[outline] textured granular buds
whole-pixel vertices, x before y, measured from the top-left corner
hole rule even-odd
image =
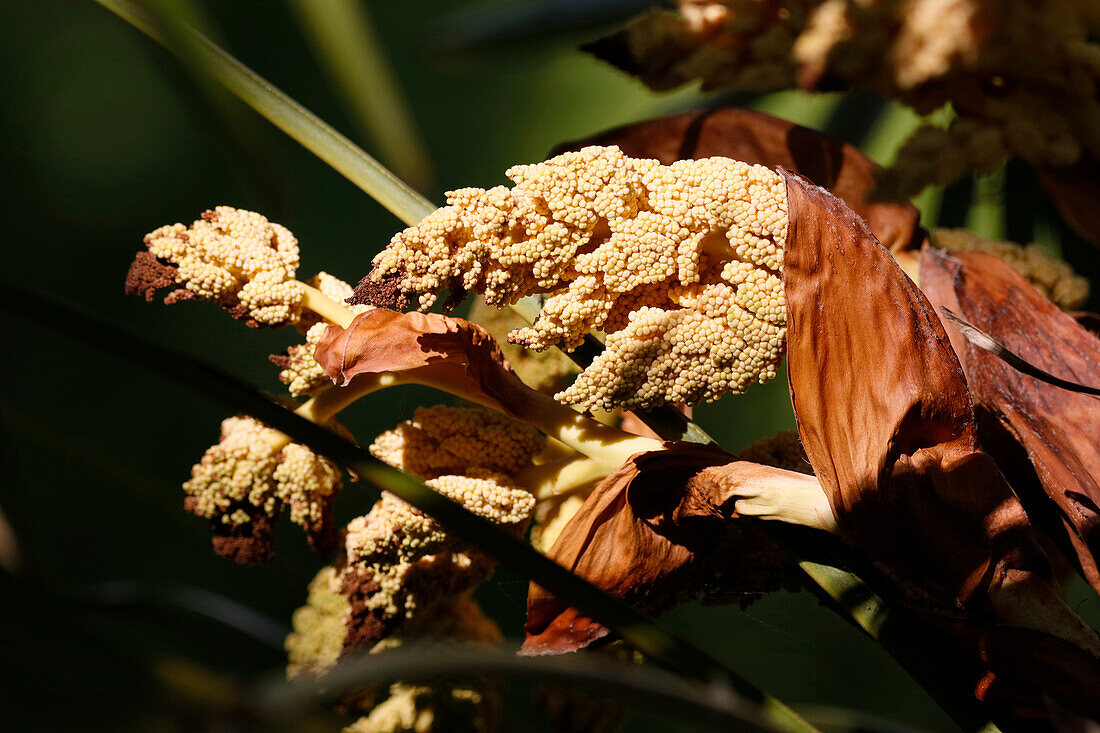
[[[334,464],[302,445],[293,443],[283,434],[249,417],[234,417],[223,421],[220,441],[205,452],[200,462],[192,468],[192,478],[182,486],[187,494],[186,507],[191,513],[210,520],[215,531],[215,547],[243,563],[269,558],[271,525],[283,507],[289,507],[292,520],[304,528],[312,544],[322,551],[327,551],[335,539],[332,517],[332,505],[341,488],[340,471]],[[243,538],[247,538],[248,549],[241,548]]]
[[[372,589],[365,601],[366,607],[384,619],[410,618],[441,600],[467,591],[488,578],[495,564],[493,560],[451,536],[434,520],[388,493],[384,493],[382,498],[368,514],[348,524],[345,546],[348,564],[368,576]],[[508,477],[488,471],[473,469],[463,476],[441,476],[428,482],[431,487],[470,510],[518,534],[525,531],[534,508],[535,499],[529,492],[514,485]]]
[[[328,327],[328,323],[320,322],[314,324],[306,331],[306,343],[288,347],[284,353],[269,357],[271,361],[281,368],[277,378],[287,386],[289,392],[294,398],[312,394],[333,384],[324,369],[315,359],[315,351]]]
[[[175,289],[166,297],[166,302],[197,298],[216,302],[252,326],[278,326],[297,322],[301,316],[301,303],[305,294],[301,284],[294,280],[299,258],[297,239],[287,229],[256,213],[219,205],[189,227],[179,224],[164,226],[148,234],[144,241],[154,260],[137,258],[128,278],[127,291],[143,293],[148,299],[156,288],[174,285]]]
[[[785,314],[780,274],[787,226],[785,190],[778,175],[769,169],[723,158],[679,161],[665,167],[655,160],[628,158],[616,147],[592,147],[507,171],[517,185],[512,189],[465,189],[451,194],[448,206],[394,237],[358,290],[356,298],[376,297],[377,286],[388,283],[397,291],[417,296],[421,309],[433,304],[443,289],[478,291],[490,305],[510,304],[529,294],[550,292],[535,323],[511,332],[508,340],[539,351],[555,345],[571,351],[594,329],[608,332],[607,350],[572,386],[555,397],[586,409],[649,408],[668,402],[689,404],[743,391],[751,382],[770,380],[783,353]]]
[[[1047,298],[1064,310],[1070,311],[1080,309],[1088,299],[1090,291],[1089,280],[1076,274],[1066,262],[1053,258],[1036,244],[1022,245],[1011,242],[991,240],[962,229],[937,229],[932,232],[932,245],[953,252],[980,252],[994,256],[1007,264]]]
[[[385,639],[372,641],[363,646],[356,625],[359,620],[345,591],[344,571],[328,565],[311,581],[307,603],[293,613],[291,632],[284,641],[288,656],[287,677],[292,679],[321,674],[331,670],[345,655],[359,651],[383,652],[411,643],[423,645],[435,642],[492,645],[501,644],[501,632],[472,599],[462,596],[440,606],[414,624],[396,631]],[[341,707],[366,713],[345,731],[407,731],[424,729],[485,730],[496,715],[499,704],[495,688],[478,681],[449,680],[428,686],[397,682],[382,688],[368,687],[353,690],[342,700]]]
[[[532,457],[545,447],[545,438],[535,429],[496,412],[479,408],[456,408],[437,406],[417,409],[413,418],[378,436],[370,447],[371,454],[394,467],[422,478],[432,478],[445,474],[460,474],[471,469],[487,469],[506,474],[514,473],[530,463]]]

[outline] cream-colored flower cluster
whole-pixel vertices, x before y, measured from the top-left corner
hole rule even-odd
[[[366,600],[366,606],[383,618],[410,618],[432,604],[468,591],[491,576],[496,561],[450,535],[435,521],[394,496],[384,493],[383,497],[367,515],[355,519],[348,525],[345,546],[349,567],[368,574],[377,586]],[[428,481],[429,486],[473,512],[521,535],[530,520],[535,501],[530,493],[512,483],[506,476],[482,469],[470,469],[467,475],[442,477]]]
[[[186,505],[191,513],[211,520],[217,531],[237,531],[244,525],[265,524],[264,534],[270,533],[270,525],[284,506],[289,508],[291,519],[305,529],[313,543],[326,544],[332,533],[332,505],[341,488],[340,470],[334,464],[300,444],[293,443],[283,434],[249,417],[233,417],[222,422],[220,442],[206,450],[200,462],[192,467],[192,477],[183,486],[187,496]]]
[[[346,528],[342,557],[318,574],[311,585],[308,602],[293,615],[293,631],[286,641],[289,677],[326,672],[344,655],[355,650],[385,651],[415,638],[499,644],[500,632],[467,595],[490,576],[496,562],[445,531],[436,521],[385,491],[369,513],[351,521]],[[414,419],[378,437],[370,452],[394,466],[424,479],[434,490],[517,535],[525,533],[534,510],[535,497],[515,484],[510,475],[530,465],[533,456],[544,448],[545,439],[533,429],[487,410],[434,407],[417,409]],[[457,729],[478,729],[496,705],[495,693],[484,685],[463,683],[429,687],[396,683],[389,688],[389,696],[379,703],[374,690],[359,690],[346,702],[352,708],[369,713],[348,729],[359,731],[418,730],[417,725],[460,725]]]
[[[162,227],[148,234],[144,240],[149,252],[158,258],[175,266],[177,281],[191,297],[215,301],[239,317],[259,325],[277,326],[297,322],[301,315],[301,303],[306,293],[294,278],[299,262],[298,241],[288,230],[257,213],[220,205],[205,213],[189,227],[179,223]]]
[[[396,468],[425,479],[431,479],[450,474],[460,474],[472,468],[486,469],[505,474],[514,474],[528,464],[545,445],[545,437],[535,429],[498,413],[479,408],[458,408],[435,406],[416,409],[413,418],[378,436],[370,447],[371,454]]]
[[[511,342],[539,350],[554,346],[572,350],[594,329],[608,332],[607,349],[570,388],[555,397],[587,409],[648,408],[667,402],[691,404],[744,390],[750,382],[770,380],[784,351],[785,304],[780,273],[787,228],[786,185],[774,171],[724,158],[680,161],[666,167],[653,160],[628,158],[616,147],[588,147],[541,163],[509,169],[515,188],[463,189],[448,196],[449,205],[396,236],[375,260],[371,280],[417,296],[420,307],[430,307],[445,288],[478,291],[492,305],[513,303],[526,294],[549,293],[534,324],[511,332]]]
[[[288,657],[287,676],[292,679],[323,673],[332,669],[343,656],[354,651],[379,652],[399,647],[414,640],[418,643],[442,642],[498,645],[501,641],[500,631],[471,598],[462,596],[436,608],[434,613],[420,620],[419,624],[398,630],[379,642],[358,648],[355,632],[356,614],[344,590],[341,573],[331,566],[322,569],[310,584],[307,604],[294,611],[291,631],[285,642]],[[369,688],[355,690],[344,700],[344,706],[366,714],[344,730],[377,733],[424,730],[487,730],[499,704],[495,689],[484,684],[453,682],[433,687],[396,682],[384,690]]]
[[[370,452],[384,462],[422,479],[435,490],[481,516],[518,534],[525,532],[534,510],[535,496],[515,484],[510,476],[524,468],[546,442],[536,430],[489,410],[437,407],[417,409],[414,418],[379,436],[370,447]],[[349,523],[345,545],[349,565],[368,572],[378,587],[367,601],[368,608],[378,609],[384,617],[411,617],[425,604],[464,592],[486,579],[493,569],[493,560],[449,536],[437,522],[386,492],[370,513]]]
[[[946,129],[930,126],[920,129],[899,153],[896,163],[880,179],[880,194],[907,198],[931,183],[946,184],[967,173],[990,171],[1015,154],[1038,164],[1068,165],[1100,147],[1100,20],[1093,0],[1053,0],[1049,2],[966,0],[679,0],[679,15],[662,11],[649,13],[615,35],[592,44],[592,52],[637,75],[654,88],[669,89],[701,78],[705,89],[735,87],[757,91],[797,88],[832,91],[869,88],[927,114],[950,103],[958,118]]]

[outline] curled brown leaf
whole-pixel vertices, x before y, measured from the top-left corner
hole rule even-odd
[[[990,456],[978,450],[975,412],[960,363],[932,306],[857,217],[830,193],[789,172],[786,176],[790,218],[784,272],[788,319],[788,369],[791,393],[803,446],[847,539],[871,564],[868,578],[880,592],[942,632],[990,669],[973,680],[976,693],[988,690],[995,679],[999,688],[1025,689],[1029,694],[1009,703],[1041,706],[1041,691],[1079,710],[1095,710],[1100,691],[1095,635],[1067,609],[1048,580],[1049,564],[1033,537],[1027,515]],[[1042,664],[1028,665],[1028,658],[1048,661],[1059,670],[1056,675]]]
[[[704,469],[729,463],[734,457],[714,447],[679,442],[663,450],[637,454],[598,485],[555,542],[547,555],[603,590],[651,613],[659,613],[700,594],[756,594],[780,588],[787,579],[791,560],[752,523],[744,521],[733,522],[733,498],[728,486]],[[532,583],[528,597],[527,637],[521,653],[530,654],[563,653],[583,648],[607,635],[609,630]]]
[[[315,352],[315,359],[337,384],[347,387],[356,377],[389,373],[403,374],[411,381],[433,385],[520,417],[536,412],[535,403],[545,396],[526,387],[505,360],[496,342],[485,329],[469,321],[435,314],[414,312],[404,313],[382,309],[375,309],[359,315],[345,330],[333,325],[325,332]]]
[[[963,360],[972,395],[983,417],[982,445],[1012,470],[1007,472],[1028,509],[1077,564],[1091,584],[1100,592],[1100,573],[1097,566],[1100,540],[1100,402],[1093,396],[1071,392],[1022,373],[994,355],[952,334],[952,339]],[[1072,381],[1087,384],[1100,383],[1100,340],[1068,314],[1058,309],[1001,260],[978,253],[948,254],[928,248],[921,255],[921,284],[935,305],[952,309],[1038,369]]]

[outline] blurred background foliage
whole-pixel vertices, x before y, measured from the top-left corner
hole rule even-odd
[[[277,560],[259,569],[242,568],[212,553],[205,523],[182,513],[180,483],[216,435],[223,408],[159,377],[3,314],[6,385],[0,404],[0,504],[19,538],[20,570],[5,579],[0,611],[0,651],[10,680],[0,687],[0,718],[18,730],[129,728],[195,729],[208,723],[228,681],[248,682],[282,668],[281,636],[321,560],[310,554],[296,528],[277,533]],[[90,0],[0,4],[0,206],[6,226],[2,278],[67,301],[160,342],[191,351],[274,393],[282,391],[265,356],[295,341],[292,333],[247,330],[213,307],[149,305],[122,295],[122,278],[143,234],[166,222],[191,222],[203,209],[223,204],[259,211],[291,229],[301,241],[303,276],[323,269],[354,283],[401,223],[331,169],[227,95],[197,84],[166,52]],[[918,119],[871,96],[702,94],[692,89],[659,95],[575,49],[644,7],[640,1],[468,3],[416,0],[365,5],[397,88],[403,93],[427,164],[411,163],[421,191],[437,202],[448,188],[502,184],[508,165],[541,160],[554,145],[614,126],[706,105],[745,104],[839,135],[886,163]],[[880,648],[806,595],[775,594],[747,609],[681,607],[664,622],[780,698],[805,709],[839,708],[865,712],[916,729],[951,730],[953,725]],[[302,2],[162,0],[294,98],[390,164],[355,113],[357,103],[334,94],[321,50],[303,31]],[[975,227],[983,234],[1044,243],[1095,280],[1095,257],[1063,228],[1027,172],[1010,165],[1006,171],[921,197],[926,221]],[[698,420],[729,450],[794,424],[785,385],[781,380],[698,410]],[[341,417],[363,441],[410,416],[416,406],[444,401],[426,389],[400,388],[377,395]],[[527,582],[501,571],[477,596],[512,641],[521,636]],[[529,702],[523,690],[509,697],[504,729],[532,729]],[[375,498],[353,484],[340,499],[338,521],[367,511]],[[631,730],[678,729],[676,721],[638,715]]]

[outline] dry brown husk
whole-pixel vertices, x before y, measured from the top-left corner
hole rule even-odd
[[[391,372],[408,374],[418,382],[443,387],[474,400],[493,406],[521,419],[533,410],[533,401],[549,399],[525,386],[504,358],[499,346],[485,328],[466,320],[437,314],[416,312],[402,313],[385,309],[377,309],[358,315],[346,329],[330,325],[315,351],[315,358],[339,387],[346,387],[357,377]]]
[[[1074,393],[1021,374],[999,358],[971,344],[952,331],[952,342],[962,359],[971,393],[983,419],[981,437],[984,449],[996,455],[1028,509],[1076,563],[1093,588],[1100,592],[1100,573],[1097,566],[1100,541],[1100,402],[1095,396]],[[1100,339],[1060,310],[999,259],[978,253],[949,254],[928,247],[921,255],[921,285],[935,306],[946,306],[1033,365],[1062,378],[1090,385],[1100,384]]]
[[[978,697],[1005,707],[1041,709],[1043,693],[1078,711],[1100,715],[1100,659],[1052,634],[1002,623],[1003,606],[995,613],[994,604],[1007,596],[1046,607],[1054,617],[1080,630],[1049,582],[1050,569],[1024,511],[991,457],[978,449],[976,416],[961,365],[930,302],[903,273],[861,220],[831,194],[796,175],[786,173],[790,222],[784,267],[788,320],[788,370],[791,394],[803,446],[848,541],[869,563],[866,579],[887,598],[945,634],[969,657],[961,660]]]
[[[651,613],[661,613],[691,598],[710,593],[753,595],[780,588],[790,574],[791,560],[751,521],[729,521],[735,517],[729,485],[714,480],[707,470],[736,459],[718,448],[688,443],[676,443],[663,450],[637,454],[605,479],[593,491],[546,555],[605,591]],[[521,654],[547,654],[577,651],[608,635],[608,629],[532,583],[528,595],[527,635]]]
[[[629,156],[656,159],[666,166],[677,160],[722,156],[749,163],[790,170],[831,191],[866,221],[880,242],[892,251],[908,248],[924,239],[919,224],[919,212],[912,204],[866,201],[867,195],[875,185],[874,175],[881,168],[865,156],[855,147],[833,137],[757,111],[735,108],[720,108],[650,120],[613,129],[591,137],[563,144],[555,152],[575,150],[588,145],[616,145]]]

